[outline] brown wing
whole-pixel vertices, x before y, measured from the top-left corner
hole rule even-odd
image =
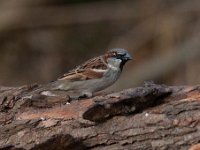
[[[107,68],[106,64],[104,63],[106,62],[103,62],[101,57],[96,57],[98,58],[94,58],[87,61],[81,65],[77,67],[73,70],[72,70],[65,74],[60,78],[57,80],[62,80],[77,81],[93,79],[97,78],[101,78],[104,74],[106,72],[102,71],[108,69]],[[97,71],[99,68],[101,71]]]
[[[107,65],[105,63],[107,62],[105,61],[103,56],[100,56],[89,60],[82,64],[83,65],[78,66],[78,68],[83,69],[89,69],[87,68],[92,69],[90,68],[95,69],[100,69],[104,70],[107,69]]]

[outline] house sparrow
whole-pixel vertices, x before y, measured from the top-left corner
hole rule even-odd
[[[132,59],[132,58],[126,49],[116,48],[110,50],[103,55],[93,58],[78,66],[53,82],[48,84],[45,89],[48,89],[46,90],[41,92],[41,94],[50,96],[54,96],[55,95],[50,92],[55,91],[64,91],[68,93],[75,93],[80,97],[88,97],[86,98],[92,97],[93,93],[96,92],[100,91],[112,85],[119,77],[122,71],[123,67],[127,61]]]

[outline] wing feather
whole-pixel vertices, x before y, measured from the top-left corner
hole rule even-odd
[[[94,58],[87,61],[81,65],[72,70],[65,74],[60,78],[57,80],[62,80],[77,81],[88,80],[98,78],[104,77],[103,76],[107,69],[107,66],[105,62],[103,61],[102,60],[102,56],[100,57]]]

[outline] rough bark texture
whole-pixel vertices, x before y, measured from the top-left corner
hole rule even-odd
[[[149,83],[141,87],[124,90],[120,92],[102,95],[89,99],[72,101],[71,104],[66,104],[67,99],[62,96],[54,97],[33,96],[29,98],[23,96],[37,88],[37,85],[13,88],[1,87],[0,90],[0,150],[22,150],[26,149],[37,150],[91,149],[96,150],[101,149],[105,150],[120,149],[129,149],[138,150],[143,149],[147,150],[156,149],[160,150],[165,149],[195,150],[199,148],[200,136],[200,86],[192,86],[170,87],[163,85],[157,85]]]

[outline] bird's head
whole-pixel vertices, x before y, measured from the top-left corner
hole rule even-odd
[[[126,49],[118,48],[114,48],[116,49],[112,49],[110,50],[105,54],[108,64],[112,65],[113,67],[117,67],[121,69],[122,71],[123,67],[127,61],[132,60],[132,57],[131,56]]]

